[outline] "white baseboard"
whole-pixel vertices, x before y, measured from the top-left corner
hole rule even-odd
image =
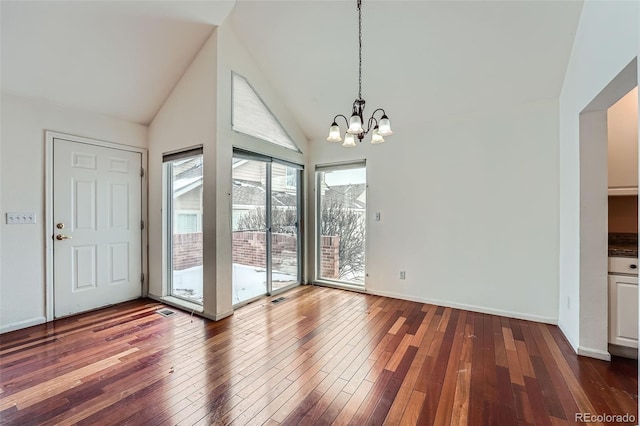
[[[214,320],[214,321],[218,321],[230,316],[233,315],[234,311],[233,309],[228,311],[214,315],[213,316],[207,315],[207,317]]]
[[[577,355],[584,356],[607,361],[611,361],[611,354],[607,351],[585,347],[580,346],[576,344],[569,338],[565,328],[563,324],[559,321],[558,326],[565,339],[569,345],[572,349]]]
[[[546,317],[528,314],[524,314],[519,312],[496,309],[472,305],[458,303],[434,299],[408,296],[403,294],[367,289],[366,293],[382,296],[411,301],[430,304],[458,309],[507,317],[556,325],[557,325],[557,318]]]
[[[0,334],[17,330],[30,327],[36,325],[42,324],[46,322],[46,318],[44,316],[40,317],[9,324],[0,326]]]
[[[558,326],[565,339],[574,352],[574,353],[578,354],[578,345],[571,340],[565,330],[566,330],[565,326],[559,320],[558,322]]]
[[[578,355],[585,356],[606,361],[611,361],[611,357],[610,352],[591,348],[580,347],[576,350]]]

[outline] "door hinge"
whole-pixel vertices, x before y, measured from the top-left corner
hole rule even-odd
[[[141,273],[141,283],[144,283],[145,279],[145,277],[144,273]]]
[[[144,230],[145,228],[145,224],[143,219],[141,222],[141,230]]]
[[[143,177],[144,177],[145,172],[144,168],[141,167],[140,172],[140,176]]]

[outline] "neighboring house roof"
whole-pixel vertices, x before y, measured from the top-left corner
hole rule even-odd
[[[272,202],[275,207],[297,207],[297,201],[296,197],[294,193],[290,193],[279,191],[275,191],[271,194],[273,194],[273,198]]]
[[[173,184],[173,188],[174,196],[180,196],[202,185],[202,176],[198,177],[185,178],[174,180]]]
[[[339,202],[346,208],[364,210],[366,206],[366,184],[348,184],[344,185],[323,186],[323,199],[329,202]],[[232,200],[234,206],[264,206],[266,202],[266,193],[264,185],[258,181],[242,179],[233,179]],[[190,159],[173,165],[177,173],[174,182],[174,193],[179,196],[188,192],[202,185],[202,162],[194,159]],[[294,191],[273,191],[272,203],[274,207],[296,207],[298,202]],[[238,167],[247,163],[243,160],[234,159],[234,167]]]
[[[324,186],[323,191],[323,199],[329,202],[338,202],[344,205],[345,207],[353,209],[366,209],[366,184],[348,184],[346,185],[340,185]]]
[[[203,175],[203,160],[201,156],[197,156],[175,161],[173,163],[173,174],[174,172],[173,188],[174,196],[180,196],[202,185]]]
[[[264,186],[259,182],[245,180],[235,179],[233,181],[233,197],[232,199],[233,205],[260,206],[264,206],[266,202],[266,192]],[[295,194],[282,191],[273,191],[273,195],[272,202],[274,207],[297,207],[297,200]]]
[[[176,180],[185,178],[196,177],[202,177],[203,158],[200,156],[196,156],[198,157],[193,157],[182,160],[173,161],[174,177]]]
[[[366,184],[351,184],[349,185],[338,185],[325,188],[323,195],[323,200],[339,202],[348,208],[364,210],[366,206]],[[252,181],[235,179],[233,181],[233,205],[256,206],[265,206],[265,191],[264,187],[261,183]],[[274,191],[272,202],[274,207],[297,207],[297,201],[295,193],[280,191]]]
[[[232,185],[233,185],[232,192],[232,201],[234,205],[261,206],[265,205],[266,201],[266,192],[261,183],[234,179]]]

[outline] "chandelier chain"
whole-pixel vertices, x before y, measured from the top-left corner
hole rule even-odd
[[[385,142],[383,136],[390,136],[393,132],[391,131],[389,118],[387,116],[384,109],[380,108],[375,109],[367,121],[364,117],[365,101],[362,96],[362,0],[356,0],[358,15],[358,98],[353,102],[352,107],[351,117],[340,114],[335,116],[329,130],[329,136],[326,141],[333,142],[341,142],[340,128],[337,122],[338,118],[343,118],[347,126],[347,132],[345,135],[343,146],[348,147],[355,147],[355,137],[361,142],[367,134],[371,131],[371,144],[379,144]],[[381,114],[380,119],[376,118],[377,113]]]
[[[358,99],[362,99],[361,91],[362,85],[362,17],[361,4],[361,0],[357,0],[357,4],[359,16],[359,86]]]

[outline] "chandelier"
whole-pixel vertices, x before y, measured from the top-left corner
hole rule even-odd
[[[379,144],[385,142],[384,137],[392,135],[392,131],[390,125],[390,121],[383,108],[376,109],[366,123],[366,130],[363,126],[364,124],[363,113],[364,115],[365,101],[361,96],[362,88],[362,21],[361,0],[357,0],[357,4],[359,27],[359,44],[358,97],[354,102],[352,108],[352,115],[348,121],[345,115],[339,114],[335,116],[329,130],[328,142],[341,142],[342,140],[340,128],[337,123],[338,117],[342,117],[347,125],[343,146],[346,147],[356,147],[355,138],[357,137],[360,142],[364,139],[365,135],[371,131],[371,144]],[[379,121],[375,116],[377,112],[382,112]]]

